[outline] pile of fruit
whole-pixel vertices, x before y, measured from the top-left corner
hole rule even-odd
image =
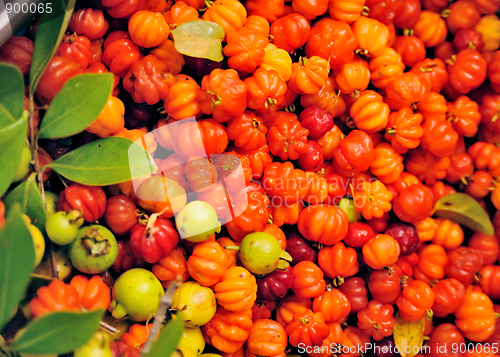
[[[294,354],[317,357],[373,355],[377,357],[449,356],[488,357],[500,355],[500,130],[500,18],[500,0],[214,0],[97,0],[76,2],[64,18],[35,22],[24,37],[11,37],[0,48],[0,76],[20,79],[21,100],[8,93],[14,88],[0,88],[0,162],[8,166],[0,188],[0,270],[7,272],[0,282],[0,328],[1,353],[31,353],[35,348],[35,326],[49,326],[49,316],[96,316],[102,331],[89,327],[74,356],[137,357],[146,343],[168,339],[152,327],[157,311],[168,306],[166,330],[180,320],[185,328],[168,334],[180,336],[164,356],[280,357]],[[26,230],[30,234],[35,250],[22,248],[35,262],[34,271],[13,248]],[[36,353],[71,353],[38,344]],[[133,146],[142,152],[147,164],[126,151]],[[14,300],[3,288],[15,285],[19,281]],[[9,279],[13,266],[20,276]],[[47,44],[53,35],[54,51]]]

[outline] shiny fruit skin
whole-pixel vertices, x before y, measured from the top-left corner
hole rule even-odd
[[[327,111],[316,105],[312,105],[304,109],[301,113],[299,118],[302,126],[303,127],[309,130],[309,135],[312,140],[318,140],[330,130],[332,129],[334,125],[333,116]]]
[[[150,272],[141,268],[136,268],[127,271],[121,275],[116,281],[112,290],[112,300],[109,309],[114,318],[119,319],[126,317],[134,321],[144,321],[151,318],[156,312],[158,308],[161,296],[165,293],[161,284],[155,276]]]
[[[307,241],[297,233],[292,233],[287,236],[287,246],[286,251],[291,255],[292,259],[292,266],[302,261],[316,261],[317,253],[315,249],[311,247]]]
[[[417,248],[419,241],[418,235],[417,231],[414,226],[410,224],[398,223],[391,223],[387,228],[384,234],[390,235],[391,236],[398,241],[401,249],[401,255],[409,255],[413,253]]]
[[[61,211],[54,214],[49,217],[48,218],[45,226],[47,235],[52,242],[59,245],[66,245],[71,243],[76,238],[79,229],[84,222],[82,212],[78,210],[74,210],[67,212]]]
[[[76,238],[68,247],[68,256],[71,260],[74,267],[80,271],[87,274],[97,274],[103,272],[112,266],[118,254],[117,242],[113,234],[105,227],[98,225],[91,225],[80,229]]]
[[[107,202],[104,218],[111,231],[116,234],[121,235],[128,233],[133,226],[137,223],[137,210],[136,206],[130,198],[125,195],[114,195]]]
[[[277,268],[282,251],[279,241],[273,236],[267,233],[252,233],[246,236],[241,242],[239,250],[239,257],[243,265],[254,274],[263,275],[269,274]]]
[[[183,311],[184,324],[188,327],[195,327],[204,325],[212,319],[216,311],[216,305],[217,307],[215,296],[212,290],[197,283],[191,281],[183,284],[177,289],[173,296],[171,308],[181,310]]]
[[[258,288],[257,296],[259,300],[270,301],[279,300],[285,297],[289,289],[293,288],[294,279],[291,273],[291,267],[286,270],[276,270],[272,272],[264,277],[257,280]]]
[[[344,243],[352,247],[357,248],[361,247],[372,238],[375,234],[374,230],[367,224],[363,222],[355,222],[349,224],[347,235],[344,239]]]
[[[214,234],[220,232],[221,228],[220,222],[218,221],[217,214],[213,207],[208,203],[201,201],[194,201],[187,204],[176,216],[176,225],[182,239],[185,239],[192,242],[200,242],[205,240]]]

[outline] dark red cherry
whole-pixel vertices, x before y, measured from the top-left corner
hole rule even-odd
[[[317,251],[311,247],[307,241],[299,234],[295,233],[292,233],[287,236],[287,244],[286,251],[291,255],[293,260],[291,264],[294,265],[302,261],[315,261],[317,256]]]
[[[257,279],[258,290],[257,293],[257,299],[262,300],[274,301],[285,297],[289,289],[293,288],[294,279],[291,273],[291,267],[286,270],[276,270],[265,276]]]
[[[409,255],[413,253],[416,249],[419,242],[418,234],[416,228],[412,224],[402,223],[390,223],[384,233],[391,236],[399,243],[401,251],[400,255]]]

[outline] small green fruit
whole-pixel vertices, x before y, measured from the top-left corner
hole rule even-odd
[[[80,347],[74,351],[74,357],[114,357],[110,348],[110,339],[108,334],[104,332],[96,332],[92,337],[86,344]]]
[[[71,260],[74,267],[85,274],[98,274],[105,271],[113,265],[118,253],[117,243],[113,233],[106,228],[100,225],[91,225],[83,227],[79,230],[76,238],[72,243],[68,245],[68,255]]]
[[[63,211],[57,212],[49,216],[45,226],[47,235],[52,242],[58,245],[66,245],[71,243],[76,237],[80,228],[84,222],[83,213],[79,210],[73,210],[68,212]]]
[[[201,201],[194,201],[187,204],[176,216],[176,225],[179,233],[182,239],[185,239],[191,242],[200,242],[205,240],[214,234],[220,232],[221,226],[214,208],[208,203]]]
[[[338,206],[341,209],[347,214],[349,221],[349,223],[353,223],[359,221],[360,221],[362,216],[360,212],[356,211],[355,207],[354,202],[352,199],[346,198],[342,198],[339,202]]]
[[[30,150],[28,146],[25,145],[22,150],[21,159],[13,179],[12,182],[17,182],[21,180],[28,174],[30,167],[30,163],[32,159],[32,155]]]
[[[276,269],[284,269],[288,268],[289,264],[292,260],[291,256],[287,252],[283,251],[279,242],[275,237],[270,234],[262,232],[248,234],[242,241],[239,248],[239,258],[243,265],[252,273],[260,275],[265,275],[270,273]]]
[[[45,198],[46,210],[48,217],[56,212],[57,212],[57,208],[59,200],[59,196],[54,193],[50,191],[45,191],[44,194],[45,194]]]
[[[127,317],[132,320],[140,322],[152,318],[158,309],[161,297],[165,292],[160,282],[153,273],[147,270],[139,268],[135,268],[127,271],[120,276],[113,285],[112,292],[112,299],[109,309],[112,315],[116,319],[121,319]]]

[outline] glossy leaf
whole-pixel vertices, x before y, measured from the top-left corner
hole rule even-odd
[[[411,322],[406,321],[398,315],[394,326],[394,333],[393,335],[395,344],[399,349],[400,353],[402,357],[412,357],[418,354],[423,344],[425,324],[425,321],[422,319],[417,321]]]
[[[217,62],[223,61],[222,48],[222,44],[221,43],[225,36],[225,32],[221,26],[215,23],[208,21],[201,20],[199,21],[187,22],[180,25],[172,31],[175,47],[178,52],[192,57],[205,58]]]
[[[3,83],[0,87],[0,128],[4,128],[13,124],[16,123],[23,113],[24,107],[24,81],[21,73],[17,67],[6,63],[0,63],[0,77]],[[0,139],[4,133],[0,132]]]
[[[53,100],[47,112],[44,117],[39,130],[39,138],[47,138],[52,139],[71,136],[81,132],[87,128],[97,117],[105,106],[111,93],[112,89],[113,78],[112,74],[83,74],[71,78],[63,87]]]
[[[107,137],[90,143],[76,149],[56,160],[47,166],[69,179],[76,182],[88,185],[97,185],[102,186],[114,184],[126,181],[134,178],[152,173],[157,169],[149,153],[130,140],[119,137]],[[129,155],[129,151],[134,154]]]
[[[0,129],[0,155],[19,133],[24,122],[20,118],[9,124],[8,124]],[[4,117],[4,119],[10,120],[10,116]]]
[[[21,336],[14,341],[10,347],[14,350],[18,352],[34,354],[65,354],[73,351],[87,342],[98,329],[103,311],[101,310],[86,312],[55,312],[41,316],[30,323]]]
[[[19,204],[22,212],[32,219],[32,223],[43,232],[45,231],[45,224],[47,217],[45,206],[42,199],[41,194],[36,182],[36,175],[34,172],[28,179],[20,184],[6,196],[4,203],[8,213],[15,204]]]
[[[40,17],[36,35],[32,62],[30,72],[30,77],[29,81],[30,87],[30,93],[34,93],[41,77],[46,67],[56,51],[68,26],[69,21],[71,17],[76,0],[55,0],[51,2],[52,12],[44,12]]]
[[[24,112],[24,114],[19,121],[19,128],[17,132],[14,136],[11,142],[5,145],[0,150],[0,166],[1,170],[0,181],[0,198],[6,191],[10,185],[21,160],[22,149],[26,142],[27,122],[27,112]]]
[[[183,332],[183,320],[180,315],[182,313],[178,313],[175,319],[170,320],[165,327],[161,330],[158,338],[152,347],[150,352],[145,357],[158,357],[171,356],[173,352],[174,352]]]
[[[494,235],[494,229],[488,214],[479,204],[476,200],[467,194],[463,193],[456,193],[446,196],[437,201],[434,208],[434,214],[441,218],[447,218],[472,230],[482,232],[488,235]]]
[[[9,321],[14,310],[24,295],[30,279],[30,275],[33,269],[35,255],[32,237],[28,229],[21,216],[21,210],[19,205],[14,205],[9,212],[6,218],[6,222],[0,232],[0,330]]]

